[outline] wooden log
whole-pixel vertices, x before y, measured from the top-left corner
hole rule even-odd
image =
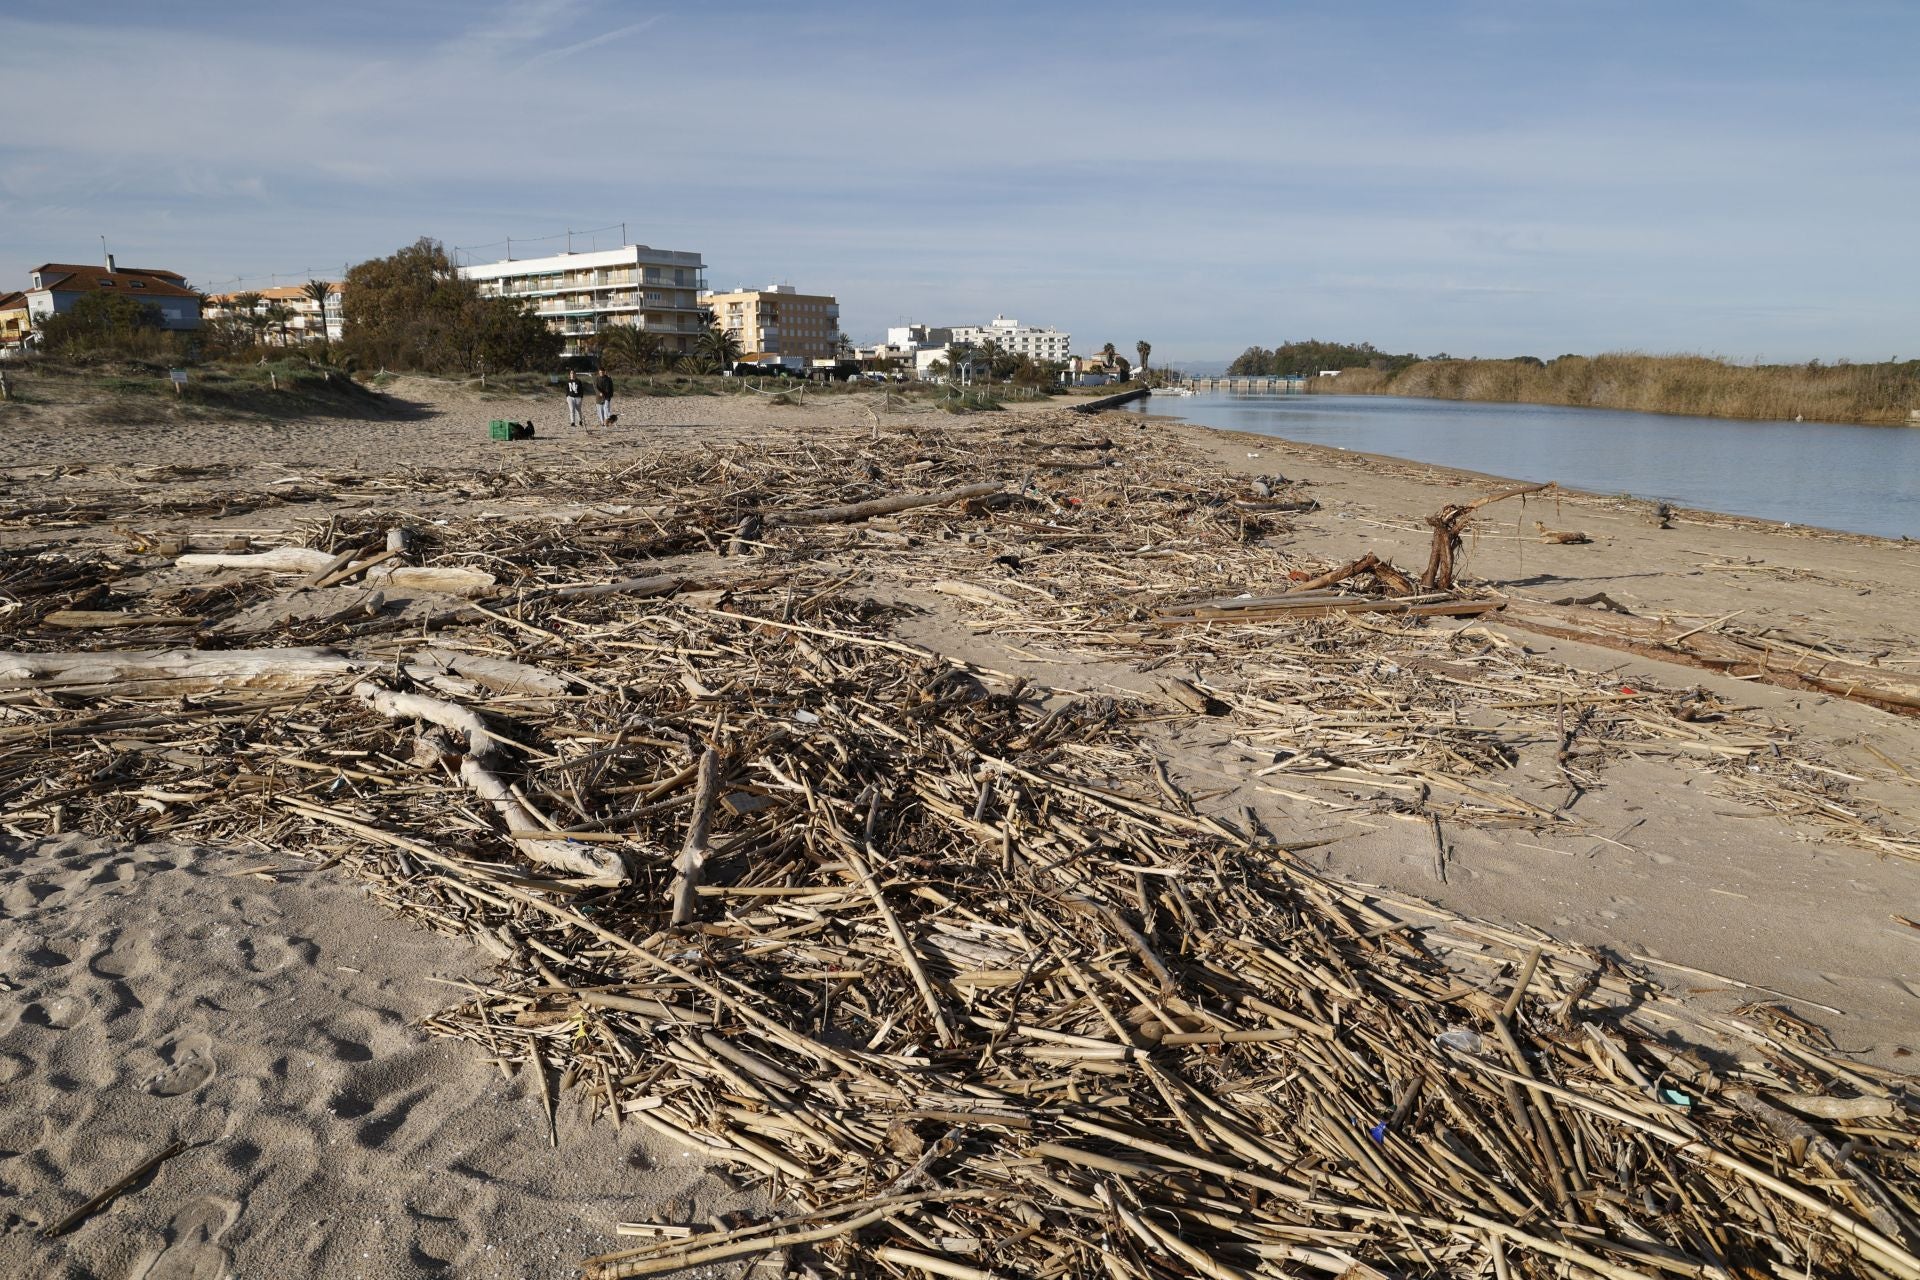
[[[415,719],[435,724],[465,737],[465,754],[459,770],[460,781],[494,809],[509,832],[551,829],[551,825],[530,810],[493,768],[499,754],[498,739],[475,712],[457,704],[421,695],[398,692],[364,681],[354,686],[353,695],[375,712],[393,720]],[[529,858],[551,868],[587,878],[596,883],[621,884],[628,880],[624,866],[616,852],[569,840],[557,833],[552,840],[522,839],[514,843]]]
[[[697,901],[697,891],[709,848],[710,827],[719,787],[719,762],[717,753],[710,747],[704,749],[698,763],[692,811],[680,854],[676,857],[670,922],[673,928],[682,928],[692,922]]]
[[[342,570],[336,558],[314,549],[285,547],[255,554],[192,553],[178,557],[175,566],[186,568],[231,568],[249,572],[304,573],[314,585]],[[482,571],[452,566],[388,566],[382,563],[395,553],[384,552],[363,566],[345,566],[353,572],[369,571],[369,580],[399,588],[459,595],[482,595],[497,585],[494,575]]]
[[[437,674],[456,676],[497,691],[512,694],[544,696],[564,696],[572,686],[565,678],[537,667],[506,660],[436,648],[421,651],[408,660],[408,674],[426,680]]]
[[[331,678],[356,674],[361,664],[329,648],[291,648],[283,649],[214,651],[189,649],[84,653],[0,653],[0,688],[53,690],[67,693],[167,697],[218,690],[282,690],[306,688]]]
[[[1920,712],[1920,675],[1773,649],[1762,642],[1698,627],[1679,632],[1662,620],[1600,612],[1593,609],[1536,604],[1510,604],[1502,620],[1519,629],[1662,659],[1791,688],[1807,689],[1904,713]]]
[[[41,620],[43,625],[69,629],[99,629],[153,626],[193,626],[205,621],[201,616],[148,613],[125,613],[116,611],[56,610],[45,615]]]
[[[1001,481],[975,483],[937,492],[903,494],[859,503],[791,512],[769,512],[764,515],[771,527],[794,527],[857,521],[924,506],[942,505],[984,497],[1001,491],[1005,487]]]

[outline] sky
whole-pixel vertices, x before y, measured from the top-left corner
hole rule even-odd
[[[120,264],[172,268],[209,291],[301,281],[430,236],[482,260],[562,249],[567,229],[616,228],[574,243],[612,248],[624,221],[631,241],[703,254],[712,288],[780,282],[839,296],[844,330],[861,343],[900,323],[977,324],[999,314],[1071,330],[1078,350],[1151,341],[1155,363],[1203,363],[1292,339],[1368,341],[1385,350],[1497,357],[1625,350],[1704,353],[1746,362],[1920,357],[1920,95],[1913,91],[1920,8],[1913,0],[1514,0],[1348,0],[1342,3],[837,3],[586,0],[336,0],[323,6],[180,0],[0,0],[0,81],[12,106],[0,142],[0,290],[21,286],[39,262],[100,260],[102,235]]]

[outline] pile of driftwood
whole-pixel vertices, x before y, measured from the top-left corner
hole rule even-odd
[[[124,838],[220,841],[337,867],[412,920],[472,938],[499,961],[499,977],[432,1023],[534,1073],[554,1124],[561,1102],[693,1143],[766,1183],[782,1215],[731,1229],[635,1222],[636,1245],[589,1262],[594,1276],[649,1276],[752,1255],[842,1275],[1202,1277],[1319,1274],[1888,1275],[1920,1280],[1920,1123],[1905,1079],[1837,1059],[1811,1030],[1763,1006],[1704,1026],[1639,975],[1540,936],[1504,933],[1314,876],[1286,842],[1189,794],[1163,769],[1153,736],[1170,713],[1219,716],[1297,775],[1337,767],[1376,782],[1465,786],[1452,816],[1501,817],[1489,776],[1547,724],[1576,782],[1612,751],[1685,743],[1790,757],[1785,737],[1703,698],[1623,690],[1412,617],[1334,609],[1174,626],[1182,605],[1327,573],[1288,554],[1269,525],[1168,450],[1108,466],[1112,445],[1049,427],[1047,436],[816,442],[665,458],[644,474],[525,479],[488,489],[501,512],[332,511],[274,563],[178,564],[188,549],[102,567],[106,612],[135,610],[147,590],[248,588],[243,608],[203,608],[196,648],[156,648],[157,624],[76,630],[49,625],[42,598],[15,612],[17,651],[0,656],[0,801],[16,836],[83,827]],[[1057,690],[905,642],[879,565],[909,583],[962,582],[948,597],[987,630],[1144,661],[1263,658],[1234,685],[1171,681],[1173,704]],[[383,600],[372,609],[264,609],[343,590]],[[1710,1037],[1739,1049],[1710,1059],[1685,1047]]]

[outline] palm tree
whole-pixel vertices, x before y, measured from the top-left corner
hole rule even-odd
[[[258,344],[262,322],[259,312],[263,298],[258,291],[247,291],[234,296],[230,303],[233,313],[238,315],[248,328],[253,344]]]
[[[972,368],[974,357],[973,349],[970,343],[962,342],[953,342],[947,347],[948,365],[953,374],[963,382],[967,380]]]
[[[265,314],[266,323],[278,329],[279,345],[285,347],[288,342],[287,324],[294,313],[284,304],[276,302],[267,308]]]
[[[1113,369],[1117,356],[1117,350],[1115,344],[1108,341],[1102,348],[1103,361],[1109,370]]]
[[[1139,368],[1143,377],[1143,379],[1148,369],[1148,363],[1151,350],[1151,344],[1143,339],[1136,342],[1136,350],[1139,360]]]
[[[314,304],[318,314],[319,330],[323,341],[330,351],[330,333],[327,321],[327,304],[336,292],[334,286],[327,281],[312,278],[302,287],[302,291]]]
[[[604,368],[611,372],[648,373],[655,369],[661,353],[658,337],[633,325],[613,324],[596,336],[593,344]]]
[[[728,330],[712,326],[696,342],[695,350],[720,371],[731,369],[740,358],[741,350],[738,339]]]

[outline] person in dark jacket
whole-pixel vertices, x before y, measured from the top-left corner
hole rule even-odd
[[[612,412],[612,399],[614,390],[613,381],[603,369],[593,382],[597,398],[597,409],[600,422],[603,426],[611,424],[618,416]]]
[[[582,404],[585,388],[577,372],[569,372],[565,386],[565,393],[570,426],[579,426],[583,425]]]

